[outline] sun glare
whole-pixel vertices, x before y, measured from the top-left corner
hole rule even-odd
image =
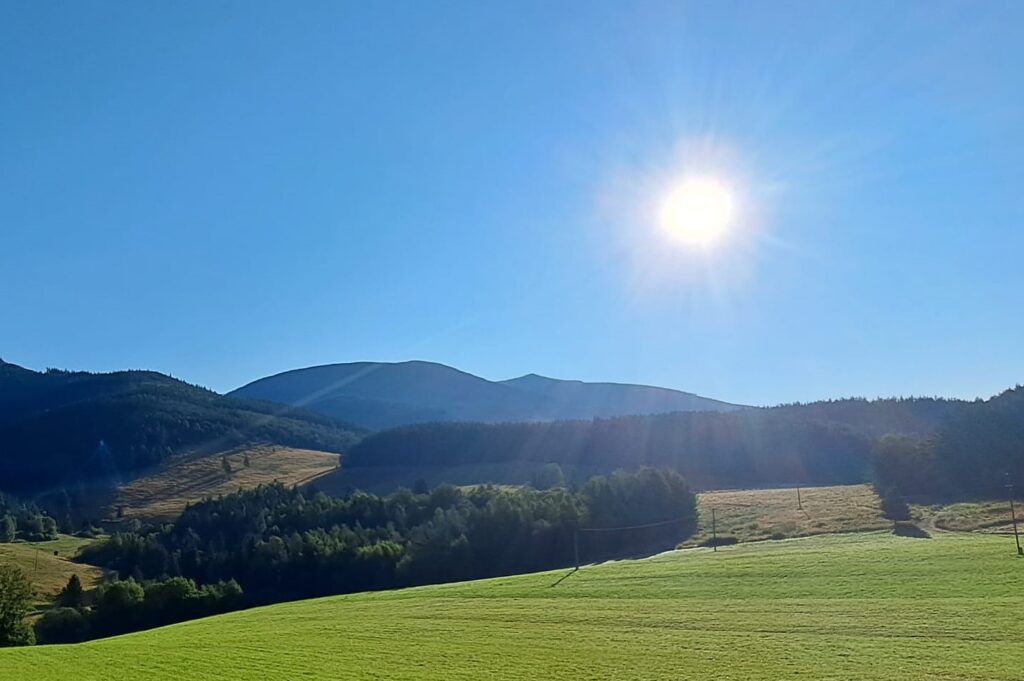
[[[659,223],[662,230],[676,240],[690,245],[707,246],[719,239],[728,228],[733,218],[735,210],[733,196],[727,187],[715,179],[702,177],[693,177],[685,180],[674,188],[664,201],[659,214]]]

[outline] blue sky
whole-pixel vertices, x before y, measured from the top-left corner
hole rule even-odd
[[[222,391],[287,368],[340,361],[430,359],[495,379],[533,372],[559,377],[660,384],[737,402],[763,404],[848,395],[986,396],[1024,380],[1024,67],[1024,3],[872,2],[464,2],[2,2],[0,9],[0,357],[34,368],[154,368]],[[706,250],[668,242],[650,218],[661,195],[682,173],[712,175],[732,187],[742,209],[727,236]]]

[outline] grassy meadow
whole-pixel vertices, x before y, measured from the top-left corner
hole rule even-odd
[[[339,458],[337,454],[318,451],[270,445],[238,448],[227,452],[199,457],[171,459],[157,472],[131,481],[117,491],[114,500],[108,503],[107,513],[112,516],[119,505],[123,507],[124,518],[172,518],[180,514],[187,504],[199,502],[204,498],[238,491],[277,481],[289,486],[308,482],[335,469]],[[222,457],[227,457],[233,472],[228,476],[223,469]],[[250,466],[243,465],[247,455]]]
[[[742,542],[798,537],[822,534],[877,530],[889,528],[893,524],[882,516],[878,498],[869,484],[801,488],[799,496],[796,488],[716,491],[698,493],[699,532],[683,546],[695,546],[712,537],[712,508],[715,512],[718,538],[733,537]]]
[[[698,549],[672,552],[646,559],[588,566],[575,573],[559,571],[448,585],[335,597],[270,606],[79,645],[0,650],[0,666],[11,679],[196,679],[590,679],[715,679],[720,681],[802,679],[829,681],[1020,680],[1024,629],[1024,560],[1018,560],[1006,538],[989,535],[942,533],[930,540],[902,539],[882,531],[744,544],[718,550]]]
[[[21,568],[32,584],[37,605],[48,604],[59,590],[63,588],[72,574],[78,574],[85,588],[90,588],[99,582],[103,574],[100,568],[71,562],[79,548],[95,540],[78,538],[68,535],[61,535],[53,541],[31,542],[0,543],[0,563],[11,563]]]

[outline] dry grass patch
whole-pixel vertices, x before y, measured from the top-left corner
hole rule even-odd
[[[161,471],[134,480],[117,491],[114,501],[109,505],[108,514],[115,517],[120,506],[123,518],[170,518],[178,515],[187,504],[199,502],[204,498],[230,493],[278,481],[289,486],[305,483],[336,469],[339,459],[338,454],[270,445],[239,448],[220,453],[198,457],[173,458]],[[226,457],[231,469],[230,475],[224,471],[223,461]]]
[[[75,563],[71,560],[77,553],[80,548],[94,540],[62,535],[54,541],[34,542],[19,542],[0,545],[0,563],[10,563],[20,567],[33,585],[36,605],[48,604],[59,590],[64,587],[72,574],[77,574],[86,589],[93,588],[101,579],[104,573],[101,569],[94,566]]]
[[[911,508],[913,516],[940,530],[964,532],[1012,533],[1011,516],[1008,500],[967,502],[944,505],[916,505]],[[1018,524],[1022,518],[1021,512],[1024,508],[1017,506]]]
[[[712,508],[715,512],[718,537],[734,537],[741,542],[745,542],[833,533],[889,529],[893,524],[881,516],[878,497],[868,484],[801,488],[798,498],[797,488],[753,490],[715,491],[698,494],[699,524],[698,534],[685,542],[684,546],[693,546],[709,540],[712,534]]]

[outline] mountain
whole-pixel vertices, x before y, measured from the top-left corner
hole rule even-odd
[[[56,487],[119,482],[151,469],[178,453],[202,451],[216,452],[245,442],[262,442],[334,452],[346,450],[361,438],[362,430],[317,414],[223,396],[162,374],[148,371],[125,371],[101,374],[52,370],[37,372],[0,360],[0,483],[7,492],[36,492]]]
[[[263,400],[301,407],[350,422],[377,429],[416,423],[443,421],[503,422],[508,421],[544,421],[699,410],[726,411],[741,407],[675,390],[645,386],[556,380],[533,374],[505,381],[490,381],[445,365],[420,360],[396,363],[361,362],[320,366],[294,370],[257,380],[230,393],[234,397]]]
[[[671,389],[640,385],[553,379],[535,374],[529,374],[518,378],[506,380],[500,383],[543,398],[547,402],[548,419],[573,419],[654,414],[681,411],[729,411],[740,408],[736,405]]]

